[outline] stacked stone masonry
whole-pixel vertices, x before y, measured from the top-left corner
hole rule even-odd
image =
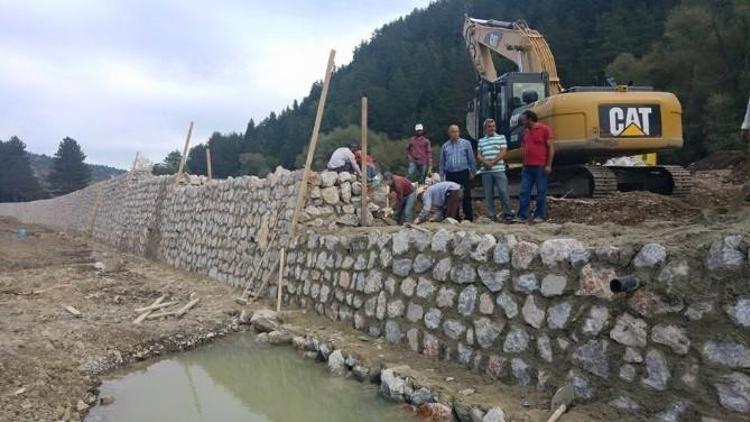
[[[0,204],[0,214],[28,222],[81,231],[89,230],[97,195],[102,197],[93,232],[96,240],[237,286],[257,288],[277,268],[279,244],[288,247],[283,300],[287,305],[307,308],[430,358],[456,362],[500,382],[552,391],[564,381],[573,384],[578,401],[599,400],[626,411],[639,409],[658,418],[699,421],[702,416],[730,420],[750,415],[750,293],[747,240],[739,235],[717,233],[715,240],[703,247],[677,254],[654,242],[637,247],[613,245],[590,247],[574,239],[549,239],[538,243],[504,233],[500,224],[492,234],[476,232],[459,225],[430,231],[389,228],[331,230],[357,224],[360,187],[350,175],[320,174],[313,178],[299,236],[286,237],[301,173],[279,170],[264,179],[245,177],[193,185],[176,185],[171,177],[120,177],[56,199],[18,204]],[[628,293],[613,293],[609,284],[614,278],[633,274],[640,282],[640,287]],[[272,282],[263,294],[276,296]]]

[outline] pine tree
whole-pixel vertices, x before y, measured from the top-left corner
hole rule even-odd
[[[47,196],[41,187],[38,180],[34,175],[31,167],[25,144],[17,137],[13,136],[6,142],[0,141],[0,202],[11,202],[28,201],[45,198]]]
[[[87,186],[91,179],[91,170],[84,162],[86,157],[79,145],[74,139],[67,137],[62,140],[54,157],[52,170],[47,179],[53,194],[58,195],[63,195],[83,188]]]
[[[176,173],[182,160],[182,155],[179,150],[174,150],[167,155],[162,162],[157,164],[153,166],[152,173],[155,175],[171,175]],[[186,168],[184,172],[189,172]]]

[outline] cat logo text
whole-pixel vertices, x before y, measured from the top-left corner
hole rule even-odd
[[[602,137],[626,138],[632,138],[655,137],[661,136],[661,117],[659,105],[621,105],[610,104],[599,106],[599,115],[600,133]]]

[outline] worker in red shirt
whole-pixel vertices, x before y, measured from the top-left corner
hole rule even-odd
[[[407,156],[409,160],[409,166],[407,172],[407,177],[412,181],[424,184],[428,172],[432,165],[432,160],[431,141],[423,135],[424,128],[422,123],[415,125],[415,135],[411,137],[407,145],[406,150]]]
[[[385,172],[383,179],[385,184],[390,187],[391,202],[395,211],[395,217],[398,224],[411,223],[413,219],[413,212],[416,201],[416,193],[412,184],[407,178],[395,175],[389,172]]]
[[[538,122],[538,117],[536,113],[530,110],[525,110],[520,117],[521,125],[525,127],[522,140],[523,163],[519,210],[515,222],[527,222],[532,188],[536,185],[536,207],[534,213],[534,223],[544,222],[547,217],[546,203],[547,183],[547,178],[551,173],[555,153],[551,129],[545,124]]]
[[[369,154],[367,154],[366,161],[366,166],[365,168],[368,181],[372,181],[372,179],[376,176],[378,172],[374,158]],[[357,162],[359,165],[362,161],[362,149],[357,149],[354,154]]]

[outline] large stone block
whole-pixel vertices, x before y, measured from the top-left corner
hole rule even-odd
[[[532,262],[539,254],[539,246],[533,243],[525,241],[519,241],[512,247],[512,257],[511,262],[513,267],[517,269],[528,269]]]
[[[477,294],[477,290],[475,286],[471,285],[461,291],[458,298],[457,311],[458,309],[459,314],[466,316],[471,316],[474,312],[476,302]]]
[[[572,251],[584,249],[584,245],[576,239],[551,239],[543,242],[540,249],[540,255],[543,263],[549,267],[556,267],[561,264],[569,262]]]
[[[476,269],[471,265],[467,263],[462,262],[452,267],[450,273],[451,281],[460,284],[467,284],[476,282],[477,274]]]
[[[530,295],[526,298],[522,311],[522,314],[527,324],[537,329],[541,328],[545,319],[545,310],[543,305],[534,296]]]
[[[610,332],[610,337],[617,342],[626,346],[637,347],[642,347],[646,346],[647,338],[647,324],[644,320],[634,317],[627,313],[625,313],[617,318],[615,326]]]
[[[476,336],[476,340],[483,349],[489,349],[493,346],[494,342],[501,333],[504,327],[505,323],[503,320],[494,320],[484,317],[474,320],[474,331]]]
[[[604,379],[608,379],[609,375],[608,350],[609,342],[606,340],[591,340],[576,349],[572,356],[572,362],[585,370]]]
[[[708,269],[712,271],[721,269],[726,270],[734,270],[741,269],[745,262],[745,254],[740,250],[744,244],[743,239],[741,235],[728,236],[723,239],[712,242],[707,257],[706,262]]]
[[[745,345],[731,341],[725,341],[713,340],[705,343],[701,351],[703,356],[706,361],[712,364],[725,366],[733,368],[750,368],[750,349]]]
[[[593,296],[607,300],[612,300],[613,294],[610,288],[610,281],[616,277],[616,273],[612,269],[606,268],[595,269],[591,264],[586,264],[581,270],[581,282],[579,290],[575,294],[579,296]]]
[[[661,245],[654,243],[650,243],[643,246],[639,251],[633,261],[633,265],[637,268],[653,267],[654,266],[662,263],[666,260],[667,254],[666,248]]]
[[[505,283],[510,277],[510,271],[506,269],[495,270],[490,266],[484,266],[478,267],[478,272],[481,282],[492,292],[497,292],[503,289]]]

